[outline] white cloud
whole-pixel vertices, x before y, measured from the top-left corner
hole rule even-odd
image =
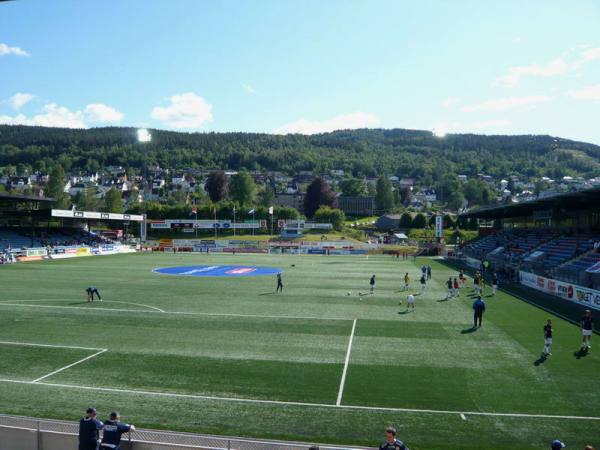
[[[577,52],[571,51],[565,53],[554,59],[546,64],[541,65],[536,63],[524,66],[509,67],[508,73],[496,79],[494,84],[509,88],[518,87],[523,77],[550,77],[568,74],[580,69],[585,65],[595,60],[600,59],[600,48],[586,48]]]
[[[124,114],[112,107],[105,104],[100,103],[96,103],[87,105],[83,112],[87,121],[92,122],[118,122],[122,120],[124,116]]]
[[[98,104],[89,105],[83,110],[72,111],[65,107],[52,102],[43,106],[42,110],[39,114],[29,117],[23,114],[18,114],[14,116],[4,115],[0,115],[0,123],[12,125],[25,125],[51,127],[76,128],[87,128],[90,122],[103,122],[118,121],[117,116],[123,118],[122,114],[113,108],[106,105]],[[111,114],[109,117],[107,110]]]
[[[511,122],[505,119],[493,119],[493,120],[469,122],[444,122],[436,124],[433,128],[433,133],[437,136],[441,137],[449,133],[466,133],[479,132],[507,126],[511,124]]]
[[[455,104],[459,101],[459,99],[455,97],[448,97],[443,100],[440,103],[442,107],[447,108]]]
[[[522,40],[522,38],[518,36],[512,39],[512,43],[515,43],[516,44],[521,42]]]
[[[541,95],[533,95],[535,96],[513,97],[487,100],[487,101],[477,104],[463,107],[461,111],[468,113],[478,111],[500,111],[509,109],[520,106],[531,105],[546,102],[552,100],[552,97]]]
[[[35,95],[27,93],[17,93],[9,98],[8,102],[14,110],[18,110],[26,104],[33,100],[35,97]]]
[[[341,115],[322,121],[313,121],[302,119],[288,123],[274,129],[273,132],[277,134],[289,134],[293,133],[304,134],[313,134],[329,132],[336,130],[366,128],[375,125],[379,123],[379,119],[375,116],[371,114],[362,112],[356,112],[348,114]]]
[[[12,47],[6,44],[2,43],[0,43],[0,56],[10,55],[23,56],[29,56],[29,53],[19,47]]]
[[[600,101],[600,84],[590,86],[580,89],[571,91],[566,94],[570,97],[579,100],[595,100]]]
[[[242,86],[245,91],[250,94],[254,94],[256,92],[254,88],[249,84],[243,84]]]
[[[213,121],[212,106],[202,97],[192,92],[174,95],[169,98],[171,104],[166,107],[154,107],[151,112],[151,117],[156,120],[171,128],[186,129],[196,129],[201,127],[205,124]]]

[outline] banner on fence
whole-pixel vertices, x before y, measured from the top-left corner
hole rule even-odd
[[[600,291],[557,280],[544,277],[528,272],[520,271],[520,278],[521,284],[548,294],[556,296],[569,301],[573,301],[595,309],[600,310]]]

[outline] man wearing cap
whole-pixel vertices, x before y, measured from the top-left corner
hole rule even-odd
[[[101,446],[101,450],[111,449],[116,450],[120,450],[121,435],[130,431],[135,431],[135,426],[120,422],[120,416],[118,412],[111,412],[109,419],[104,422],[104,432]]]
[[[96,417],[97,414],[95,408],[88,408],[86,411],[86,416],[80,420],[79,435],[79,450],[97,450],[99,441],[99,431],[102,429],[103,425]]]
[[[402,441],[396,439],[396,429],[392,427],[388,427],[386,430],[386,438],[384,442],[379,446],[379,450],[409,450]]]
[[[551,444],[551,450],[559,450],[566,447],[566,445],[562,442],[559,440],[554,440]]]

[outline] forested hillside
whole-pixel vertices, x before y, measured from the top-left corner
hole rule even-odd
[[[598,175],[599,146],[548,136],[487,136],[467,134],[449,135],[440,139],[428,131],[396,129],[390,130],[374,129],[350,130],[310,136],[300,135],[277,135],[250,133],[183,133],[160,130],[151,130],[153,141],[143,147],[137,143],[135,128],[120,128],[66,129],[20,126],[0,126],[0,166],[25,164],[34,170],[47,171],[58,161],[66,171],[98,170],[108,165],[120,165],[134,169],[143,166],[143,150],[148,150],[148,164],[174,169],[186,168],[272,170],[293,174],[305,169],[323,174],[333,169],[341,169],[358,177],[385,174],[417,178],[424,184],[430,184],[449,174],[473,175],[483,173],[497,177],[515,175],[527,178],[542,176],[557,178],[567,175],[589,177]]]

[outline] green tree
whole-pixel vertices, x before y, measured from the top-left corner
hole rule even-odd
[[[345,213],[339,209],[335,208],[331,208],[327,206],[321,206],[315,213],[313,218],[316,222],[321,223],[331,223],[334,229],[341,232],[345,219]]]
[[[308,218],[312,218],[320,206],[327,206],[334,207],[336,202],[336,197],[325,180],[321,177],[316,177],[308,187],[307,190],[304,201],[304,212]]]
[[[99,200],[97,197],[96,187],[92,186],[88,186],[83,190],[78,192],[76,196],[74,201],[78,210],[85,211],[97,211],[99,208]]]
[[[122,213],[124,208],[122,196],[120,191],[113,186],[106,192],[104,200],[104,211],[111,213]]]
[[[376,192],[375,201],[377,210],[382,213],[387,212],[393,208],[394,202],[391,183],[387,177],[382,176],[377,180],[376,187]]]
[[[45,188],[45,196],[56,199],[54,207],[57,209],[64,209],[68,207],[71,200],[69,194],[64,192],[65,184],[65,174],[64,170],[60,164],[56,164],[49,175],[49,179]]]
[[[400,218],[399,225],[401,228],[408,229],[412,227],[413,220],[411,214],[407,212],[406,212],[402,214]]]
[[[419,214],[416,214],[412,221],[412,228],[421,229],[425,228],[427,225],[427,220],[426,216],[422,213],[417,213]]]
[[[367,196],[367,188],[364,180],[356,178],[345,178],[339,183],[341,191],[344,196],[353,197],[363,197]]]
[[[268,185],[267,185],[260,191],[259,196],[259,204],[267,208],[273,205],[275,196],[274,195],[272,188]]]
[[[256,198],[256,185],[252,177],[245,171],[242,171],[231,177],[229,184],[229,194],[231,199],[237,202],[241,205],[252,205]]]

